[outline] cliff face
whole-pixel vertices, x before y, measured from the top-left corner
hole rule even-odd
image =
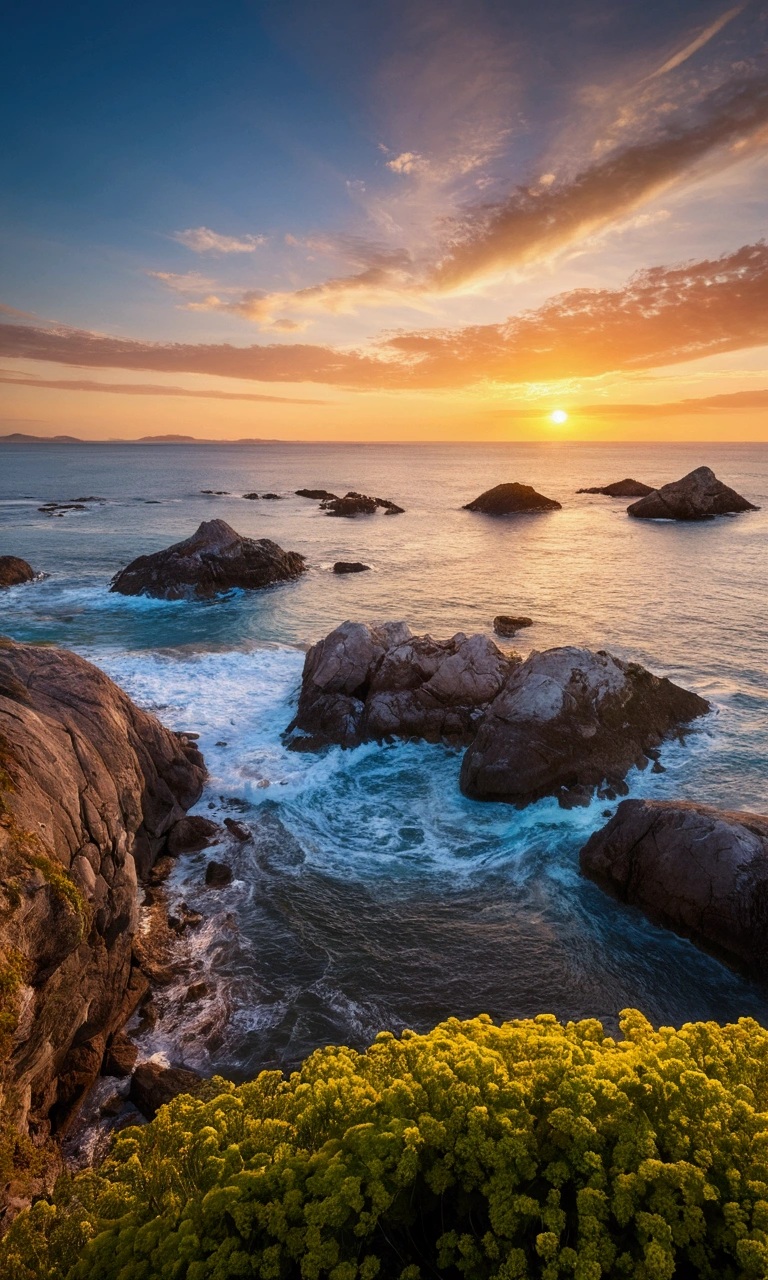
[[[136,887],[165,847],[169,831],[201,794],[205,767],[198,750],[140,710],[105,674],[70,652],[0,641],[0,1211],[8,1217],[49,1177],[57,1156],[48,1139],[64,1134],[99,1071],[111,1035],[124,1024],[149,985],[132,961],[132,938],[136,923]]]

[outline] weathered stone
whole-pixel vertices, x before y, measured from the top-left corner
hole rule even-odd
[[[472,798],[505,801],[522,806],[548,795],[561,795],[577,786],[595,787],[621,781],[640,755],[660,744],[666,735],[709,710],[706,700],[648,672],[638,664],[624,662],[605,652],[567,647],[535,652],[512,672],[498,696],[490,705],[480,721],[476,737],[464,756],[460,777],[462,790]]]
[[[133,596],[142,595],[175,600],[187,596],[207,598],[234,588],[254,590],[299,577],[306,569],[304,557],[294,552],[287,552],[269,539],[253,539],[239,535],[223,519],[202,522],[195,534],[165,550],[137,558],[112,578],[111,591]]]
[[[213,860],[206,866],[205,883],[207,887],[216,889],[226,887],[232,882],[233,876],[232,868],[227,864]]]
[[[143,1115],[149,1120],[153,1119],[160,1107],[171,1101],[180,1094],[189,1094],[195,1096],[204,1082],[196,1072],[178,1067],[166,1067],[156,1062],[149,1061],[138,1064],[132,1077],[129,1098]]]
[[[333,567],[334,574],[353,574],[371,570],[369,566],[361,562],[336,562]]]
[[[529,627],[533,625],[533,621],[530,617],[521,616],[499,615],[494,618],[493,626],[496,633],[500,635],[509,637],[515,635],[521,629]]]
[[[0,557],[0,589],[32,581],[36,575],[31,566],[24,560],[14,556],[4,555]]]
[[[224,825],[231,834],[238,840],[242,842],[250,840],[252,835],[250,828],[246,825],[231,818],[224,818]]]
[[[183,816],[174,825],[168,835],[167,850],[172,857],[183,853],[201,850],[217,839],[220,833],[220,829],[217,823],[201,815],[196,814]]]
[[[625,800],[607,825],[591,837],[580,853],[581,872],[622,901],[640,907],[651,919],[675,930],[764,978],[768,972],[768,817],[744,812],[722,811],[709,806],[679,801]]]
[[[344,497],[327,499],[321,502],[321,507],[331,516],[352,517],[362,514],[374,514],[378,507],[383,509],[386,514],[402,514],[405,510],[391,501],[350,491]]]
[[[598,494],[613,497],[633,497],[637,498],[645,496],[654,492],[653,487],[630,478],[602,486],[577,489],[576,493]]]
[[[709,467],[699,467],[678,481],[667,484],[627,507],[628,514],[636,518],[684,521],[699,521],[725,514],[752,511],[759,509],[719,480]]]
[[[466,510],[493,515],[501,515],[538,512],[561,509],[561,503],[540,494],[531,486],[518,483],[503,483],[485,492],[462,508]]]
[[[112,1076],[123,1078],[131,1075],[138,1057],[138,1047],[123,1031],[118,1031],[113,1035],[105,1053],[101,1069],[102,1075]]]

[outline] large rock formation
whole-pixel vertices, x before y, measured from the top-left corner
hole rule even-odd
[[[222,519],[202,522],[193,536],[162,551],[137,558],[113,578],[110,591],[132,596],[145,595],[167,599],[178,599],[190,596],[204,599],[235,588],[254,590],[299,577],[306,569],[304,557],[297,553],[286,551],[269,539],[254,539],[240,535]]]
[[[362,494],[355,491],[350,491],[343,497],[329,497],[321,502],[321,506],[329,516],[346,517],[352,517],[363,514],[374,514],[377,509],[383,509],[386,515],[403,514],[405,510],[392,501]]]
[[[306,655],[298,711],[289,729],[293,749],[315,750],[332,742],[349,748],[367,740],[381,740],[394,735],[463,744],[472,740],[481,712],[498,693],[519,658],[506,656],[487,636],[457,634],[450,640],[438,641],[429,636],[414,636],[404,622],[391,622],[373,626],[347,621],[312,647]]]
[[[17,585],[33,580],[36,575],[31,566],[24,560],[14,556],[0,556],[0,588],[5,588],[10,586]]]
[[[625,479],[603,486],[577,489],[577,493],[597,494],[614,497],[633,497],[637,498],[645,496],[654,492],[653,487],[630,478]]]
[[[566,797],[577,787],[585,797],[594,786],[619,784],[634,763],[647,764],[646,753],[658,747],[667,734],[710,709],[704,699],[650,673],[638,664],[624,662],[603,651],[564,647],[531,654],[527,660],[512,670],[501,692],[487,709],[462,763],[461,788],[475,799],[502,800],[522,806],[549,794]]]
[[[493,515],[501,515],[538,512],[561,509],[561,503],[540,494],[531,486],[518,483],[507,483],[497,485],[463,507],[463,509]]]
[[[689,473],[680,480],[665,485],[627,507],[628,514],[636,518],[687,521],[700,521],[719,515],[749,511],[758,509],[735,491],[719,481],[710,468],[702,466]]]
[[[147,875],[177,822],[202,793],[204,763],[196,747],[135,706],[124,692],[94,666],[67,651],[16,644],[4,639],[0,643],[0,1017],[0,1147],[9,1131],[18,1134],[18,1142],[45,1147],[50,1134],[64,1134],[99,1071],[112,1034],[122,1027],[149,985],[132,962],[132,944],[137,915],[137,880]],[[14,1210],[33,1189],[21,1176],[0,1191],[0,1205]]]
[[[680,932],[763,977],[768,973],[768,817],[741,812],[726,812],[697,803],[625,800],[609,823],[591,837],[580,853],[581,871],[622,901],[636,905],[656,921]]]

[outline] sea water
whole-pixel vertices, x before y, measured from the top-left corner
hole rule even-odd
[[[0,446],[0,554],[20,555],[48,577],[0,595],[0,631],[20,641],[56,643],[86,655],[171,728],[198,731],[210,776],[197,812],[244,821],[254,836],[180,858],[168,884],[169,897],[203,914],[203,924],[185,934],[185,975],[156,995],[159,1020],[140,1035],[141,1054],[241,1079],[265,1067],[291,1068],[318,1045],[343,1042],[363,1047],[380,1029],[428,1028],[449,1015],[598,1017],[613,1029],[622,1007],[637,1006],[655,1023],[768,1016],[768,992],[674,934],[656,927],[579,876],[578,849],[615,808],[600,801],[566,813],[549,799],[523,809],[467,800],[457,788],[462,753],[436,745],[400,743],[299,755],[286,750],[281,737],[294,712],[306,647],[345,619],[405,619],[415,633],[486,632],[497,613],[528,614],[535,622],[513,641],[520,653],[562,644],[588,645],[631,658],[707,697],[714,709],[685,740],[663,747],[663,774],[631,772],[630,793],[768,812],[768,557],[768,446],[362,445],[112,445]],[[296,582],[206,602],[167,602],[109,594],[109,579],[127,561],[180,540],[212,517],[306,555],[310,570]],[[575,490],[629,476],[657,485],[704,463],[763,510],[695,525],[633,521],[624,502]],[[496,519],[462,510],[461,506],[495,483],[527,482],[564,505],[553,513]],[[293,492],[300,487],[363,491],[401,504],[403,515],[335,519]],[[223,891],[204,887],[205,864],[211,856],[231,863],[234,881]],[[107,500],[55,517],[38,511],[43,502],[95,496]],[[339,559],[364,561],[369,573],[336,577],[331,566]],[[188,999],[189,984],[205,981],[202,999]],[[245,500],[254,491],[279,493],[280,500]]]

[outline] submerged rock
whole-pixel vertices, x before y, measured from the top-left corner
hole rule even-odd
[[[465,505],[462,509],[493,515],[502,515],[545,511],[561,509],[561,503],[540,494],[531,486],[518,483],[504,483],[486,491],[473,501]]]
[[[136,1069],[131,1080],[129,1098],[146,1119],[152,1120],[160,1108],[181,1094],[196,1095],[204,1083],[202,1077],[194,1071],[176,1067],[167,1067],[152,1060],[140,1064]]]
[[[36,575],[31,566],[24,560],[14,556],[0,556],[0,589],[20,584],[34,580]]]
[[[269,539],[253,539],[239,535],[226,521],[217,519],[201,523],[195,535],[164,550],[138,558],[113,577],[110,591],[129,595],[145,595],[167,599],[177,599],[189,596],[207,598],[234,588],[253,590],[296,578],[306,571],[304,556],[285,550]]]
[[[404,513],[404,509],[400,507],[391,501],[350,491],[344,497],[327,499],[321,502],[321,506],[330,516],[351,517],[362,514],[374,514],[380,507],[387,515]]]
[[[306,656],[297,716],[288,729],[308,736],[294,736],[289,745],[298,750],[315,750],[332,742],[349,748],[367,740],[381,740],[394,736],[462,744],[471,741],[480,714],[499,691],[518,659],[506,655],[486,636],[457,634],[451,640],[439,641],[429,636],[414,636],[403,621],[371,625],[347,621],[311,648]]]
[[[336,562],[333,567],[334,574],[351,574],[369,571],[371,567],[361,562]]]
[[[720,481],[709,467],[702,466],[691,472],[678,481],[667,484],[627,507],[628,514],[636,518],[651,519],[666,519],[680,521],[700,521],[719,515],[756,510],[760,509]]]
[[[329,500],[338,501],[337,495],[325,489],[301,489],[294,492],[298,496],[319,501],[324,500]]]
[[[482,717],[474,740],[464,756],[460,777],[462,791],[472,798],[505,801],[522,806],[548,795],[565,795],[577,787],[592,788],[621,781],[634,763],[647,763],[646,752],[658,747],[667,734],[710,710],[705,699],[652,674],[638,664],[624,662],[603,651],[594,652],[569,646],[533,653],[511,672],[504,687]]]
[[[633,497],[637,498],[645,496],[654,492],[653,487],[629,478],[604,486],[577,489],[576,493],[597,494],[613,497]]]
[[[748,813],[723,811],[704,805],[678,801],[625,800],[609,823],[591,837],[580,853],[581,872],[621,901],[637,906],[656,921],[674,929],[763,977],[768,973],[768,817]]]
[[[233,876],[232,868],[227,864],[216,861],[210,861],[206,867],[205,880],[206,886],[210,888],[222,888],[227,886],[232,882]]]
[[[494,619],[493,623],[494,631],[501,636],[511,637],[521,629],[529,627],[533,625],[533,621],[530,617],[521,616],[497,615]]]

